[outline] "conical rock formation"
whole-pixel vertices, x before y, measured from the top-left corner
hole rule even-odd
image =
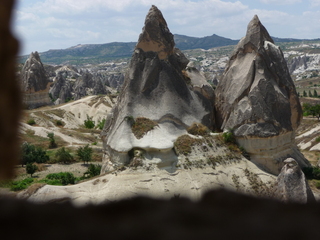
[[[29,57],[26,61],[21,72],[21,81],[22,89],[24,96],[23,103],[29,108],[34,108],[42,106],[51,104],[51,100],[49,97],[49,78],[42,63],[38,52],[32,52]]]
[[[240,40],[233,53],[227,66],[222,79],[216,89],[216,108],[218,125],[221,130],[233,130],[239,144],[247,150],[251,155],[251,159],[266,170],[275,174],[279,173],[282,165],[281,161],[289,156],[295,157],[301,166],[306,166],[307,162],[297,149],[294,143],[295,131],[300,123],[302,116],[302,111],[295,87],[291,78],[281,49],[275,45],[269,34],[256,15],[248,25],[246,36]]]
[[[22,83],[23,91],[28,92],[37,92],[46,89],[49,82],[49,79],[47,75],[38,53],[39,52],[32,52],[29,57],[26,61],[23,67],[22,72]]]
[[[146,18],[144,27],[134,51],[129,69],[126,75],[124,84],[116,106],[108,117],[102,135],[106,152],[106,162],[109,158],[114,165],[129,163],[133,154],[134,149],[142,149],[144,159],[163,167],[172,168],[175,164],[177,157],[173,150],[175,140],[181,135],[187,133],[186,128],[194,123],[202,123],[210,129],[214,129],[214,117],[213,113],[214,93],[209,84],[193,75],[189,77],[186,67],[189,61],[179,49],[174,48],[174,41],[161,12],[153,5]],[[133,128],[140,128],[140,137],[134,134]],[[145,125],[145,122],[151,124],[148,129]],[[192,86],[194,82],[198,84],[197,88]]]

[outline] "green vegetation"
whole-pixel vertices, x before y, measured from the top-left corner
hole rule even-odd
[[[84,164],[85,164],[92,160],[92,155],[93,151],[91,147],[89,147],[89,145],[84,146],[86,147],[79,147],[77,150],[77,154],[80,160],[84,162]]]
[[[306,167],[301,170],[304,172],[306,178],[309,179],[313,179],[320,180],[320,168],[318,167]]]
[[[236,142],[236,140],[234,136],[233,130],[229,130],[229,131],[223,133],[222,136],[224,143],[231,143],[235,144]]]
[[[56,120],[56,126],[64,126],[64,122],[60,120]]]
[[[97,164],[98,165],[92,164],[90,164],[88,168],[88,172],[87,170],[84,174],[85,178],[90,178],[100,175],[101,169],[101,165]]]
[[[57,146],[56,142],[55,141],[54,134],[55,133],[51,132],[47,134],[47,138],[48,137],[50,142],[49,143],[49,149],[56,148]]]
[[[44,163],[48,161],[49,160],[49,156],[47,155],[46,151],[41,148],[42,147],[37,147],[33,145],[26,142],[22,144],[22,148],[21,161],[22,166],[29,163],[35,163],[33,162],[40,163]]]
[[[151,120],[147,118],[141,117],[137,117],[132,126],[132,131],[133,133],[137,139],[141,139],[146,133],[154,129],[154,127],[158,126],[158,124],[154,121]]]
[[[76,179],[72,173],[68,172],[59,172],[61,173],[56,173],[48,174],[43,182],[44,182],[51,185],[65,185],[74,184]]]
[[[320,119],[320,104],[317,104],[313,105],[308,103],[304,103],[303,106],[303,115],[306,116],[312,115],[313,117],[317,117],[319,121]]]
[[[36,124],[35,120],[34,119],[30,119],[27,121],[27,125],[28,124],[32,126]]]
[[[98,129],[102,130],[105,124],[106,120],[107,119],[103,119],[101,122],[99,119],[97,126]]]
[[[38,169],[38,167],[32,163],[27,163],[26,166],[26,172],[31,175],[31,178],[32,176]]]
[[[13,191],[18,191],[28,188],[34,181],[34,179],[32,178],[26,178],[26,179],[18,181],[14,181],[10,183],[9,182],[10,190]]]
[[[55,158],[56,162],[61,163],[68,164],[70,163],[74,160],[73,157],[70,153],[70,152],[65,149],[65,147],[63,147],[59,149],[55,154]]]
[[[87,114],[87,120],[84,121],[84,124],[85,128],[92,129],[95,127],[95,121],[92,120],[92,116],[91,119]]]

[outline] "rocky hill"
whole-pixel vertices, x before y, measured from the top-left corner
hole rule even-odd
[[[301,191],[301,197],[295,201],[305,202],[309,200],[308,183],[302,178],[297,178],[295,172],[303,173],[298,169],[291,171],[292,161],[283,162],[288,155],[292,155],[301,167],[310,166],[294,144],[294,133],[301,121],[302,114],[300,104],[283,55],[259,20],[256,15],[249,24],[246,36],[238,43],[215,92],[204,76],[175,45],[174,39],[158,7],[152,6],[145,20],[145,25],[134,50],[122,89],[115,104],[104,98],[87,104],[89,97],[59,107],[60,121],[65,121],[62,138],[67,138],[66,132],[78,121],[84,121],[84,113],[91,112],[93,117],[98,117],[97,106],[106,106],[102,116],[107,117],[102,133],[103,165],[100,177],[74,186],[58,187],[47,185],[37,188],[36,192],[22,192],[19,196],[37,202],[58,201],[69,199],[77,204],[100,203],[141,194],[169,198],[180,195],[197,199],[210,188],[222,187],[260,196],[281,198],[284,194],[292,197],[291,181],[282,181],[281,177],[276,181],[275,177],[282,169],[286,178],[292,178]],[[94,88],[90,72],[80,73],[69,67],[65,72],[65,76],[61,73],[56,80],[56,90],[61,84],[59,96],[63,97],[63,89],[68,87],[64,78],[76,78],[75,96],[80,95],[82,90]],[[214,130],[226,130],[233,127],[234,132],[213,133]],[[51,112],[43,112],[47,119],[56,119]],[[54,127],[50,121],[43,128]],[[280,190],[275,192],[274,186],[277,182]],[[32,113],[35,118],[39,114]]]

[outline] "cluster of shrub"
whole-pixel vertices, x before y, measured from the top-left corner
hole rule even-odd
[[[320,104],[316,104],[304,103],[303,106],[303,114],[304,116],[308,116],[312,115],[313,117],[317,117],[319,121],[320,119]]]

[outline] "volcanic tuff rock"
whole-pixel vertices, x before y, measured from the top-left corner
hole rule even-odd
[[[38,52],[32,52],[29,57],[26,61],[21,72],[22,81],[22,85],[23,91],[28,92],[37,92],[46,89],[49,82],[49,79],[42,63],[39,55]]]
[[[315,201],[314,196],[309,186],[304,174],[299,166],[293,158],[289,158],[284,161],[285,164],[282,169],[277,179],[277,185],[275,189],[276,198],[281,200],[285,202],[295,202],[306,203],[311,201]]]
[[[26,61],[22,69],[20,74],[21,78],[22,90],[24,93],[24,97],[23,101],[25,105],[29,108],[34,108],[50,104],[51,101],[48,94],[49,88],[49,78],[42,63],[38,51],[30,54],[29,58]]]
[[[215,128],[213,110],[214,94],[208,83],[198,78],[195,73],[190,77],[186,67],[189,61],[179,49],[174,48],[174,40],[161,13],[156,7],[152,6],[146,18],[144,27],[134,51],[128,72],[125,77],[125,82],[117,104],[107,118],[105,127],[101,135],[104,142],[104,147],[107,153],[106,160],[110,159],[114,164],[122,164],[130,162],[129,151],[137,148],[145,150],[145,158],[156,161],[163,166],[170,168],[174,166],[177,158],[173,150],[174,142],[179,136],[187,133],[186,128],[194,123],[201,123],[211,129]],[[154,122],[154,127],[139,139],[132,133],[132,126],[138,117]],[[192,86],[196,81],[198,86]],[[162,163],[165,158],[168,163]]]
[[[252,160],[268,171],[277,174],[282,166],[281,161],[289,156],[293,157],[298,161],[301,166],[306,166],[307,162],[297,149],[294,142],[295,130],[298,126],[302,118],[302,110],[300,104],[293,82],[291,78],[282,52],[280,48],[274,45],[273,41],[265,28],[256,15],[248,25],[246,36],[240,40],[233,53],[227,66],[222,79],[219,83],[215,92],[216,96],[216,103],[217,125],[223,130],[233,129],[234,133],[237,138],[237,142],[247,150],[251,155]]]

